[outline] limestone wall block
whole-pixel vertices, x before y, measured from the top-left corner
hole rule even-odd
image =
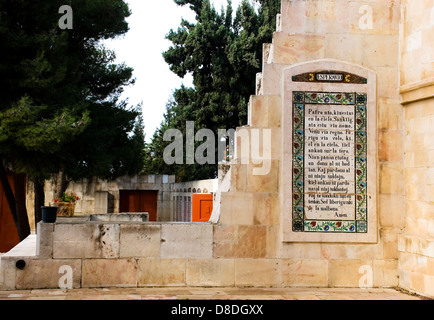
[[[380,170],[379,174],[380,180],[380,194],[395,194],[402,195],[404,192],[404,185],[402,182],[404,178],[404,172],[402,166],[399,164],[388,163],[384,163],[380,165]]]
[[[323,259],[331,260],[344,259],[350,260],[365,259],[372,259],[382,258],[383,255],[382,246],[377,244],[365,245],[353,244],[322,243],[321,246],[321,254]]]
[[[328,261],[316,259],[315,260],[309,259],[298,260],[283,259],[281,263],[282,265],[282,277],[283,285],[293,287],[328,287]]]
[[[411,253],[428,257],[434,258],[434,240],[428,238],[424,238],[416,236],[411,236],[406,234],[404,235],[400,235],[398,241],[398,251],[403,252]]]
[[[137,261],[134,259],[84,259],[82,263],[82,288],[93,287],[137,287]]]
[[[434,280],[433,282],[434,276],[416,272],[400,269],[399,272],[399,286],[404,289],[425,296],[430,297],[434,297],[434,292],[433,288]]]
[[[267,96],[252,96],[249,105],[249,125],[255,127],[269,127],[268,120],[268,100]]]
[[[235,263],[233,259],[190,259],[187,261],[186,276],[186,280],[187,286],[206,286],[229,287],[234,286],[235,281],[234,277],[235,267]]]
[[[220,223],[224,224],[233,225],[239,224],[244,225],[252,225],[254,220],[253,195],[252,193],[244,192],[231,192],[229,193],[222,193],[221,208]]]
[[[400,252],[399,263],[399,268],[406,271],[411,272],[420,273],[429,275],[434,276],[434,258],[406,252]]]
[[[238,240],[238,225],[233,225],[215,224],[214,227],[213,236],[215,245],[228,244],[232,244],[237,242]]]
[[[81,259],[52,260],[50,259],[44,260],[30,259],[26,259],[26,267],[22,270],[16,270],[16,289],[20,290],[54,288],[59,288],[59,281],[64,274],[61,268],[63,265],[71,268],[68,272],[72,269],[72,282],[73,288],[80,288],[81,274]]]
[[[356,19],[358,20],[354,13],[349,11],[349,1],[339,1],[332,0],[328,1],[282,1],[282,32],[307,33],[318,33],[322,34],[333,33],[348,32],[351,19]]]
[[[106,191],[97,191],[96,193],[95,191],[94,206],[94,210],[93,210],[95,214],[105,214],[109,212],[109,193]]]
[[[373,263],[373,286],[382,288],[386,287],[390,287],[397,288],[399,280],[398,271],[398,259],[393,259],[391,260],[375,260]]]
[[[270,128],[271,127],[281,127],[282,104],[282,101],[280,95],[269,95],[268,98],[269,113],[268,118]]]
[[[402,30],[403,32],[401,50],[402,57],[401,70],[401,84],[404,85],[422,81],[431,78],[433,73],[434,67],[432,61],[432,54],[434,46],[433,37],[433,23],[429,23],[432,19],[432,2],[423,0],[421,1],[406,1],[405,6],[403,4],[403,13]],[[418,60],[418,64],[413,62]]]
[[[276,127],[280,127],[281,119],[281,101],[280,96],[260,95],[262,96],[251,96],[251,99],[249,103],[249,126],[259,128]]]
[[[392,0],[388,1],[353,1],[349,3],[349,9],[348,7],[350,18],[350,33],[373,34],[398,35],[399,31],[399,23],[401,16],[401,8],[399,0]],[[364,18],[368,13],[366,6],[368,5],[372,13],[372,27],[368,24],[364,26],[365,22]]]
[[[379,112],[378,119],[378,128],[385,130],[387,129],[392,130],[403,130],[403,108],[398,99],[379,98],[378,103],[378,108]]]
[[[284,64],[273,63],[271,64],[265,64],[262,71],[263,76],[262,85],[263,95],[279,96],[281,93],[280,83],[282,75],[282,70],[288,65]]]
[[[16,262],[17,261],[15,257],[13,258],[6,257],[2,256],[0,260],[1,263],[0,268],[0,286],[1,290],[15,290],[16,288],[16,274],[17,270],[15,266]]]
[[[399,99],[399,72],[397,67],[380,66],[375,68],[377,73],[378,81],[377,89],[379,98],[392,99]]]
[[[275,127],[261,128],[253,127],[238,128],[236,133],[235,156],[236,162],[243,165],[250,164],[260,165],[260,168],[264,168],[260,172],[254,174],[261,174],[263,175],[268,174],[270,167],[270,160],[279,160],[281,156],[281,146],[282,142],[281,133],[281,127]]]
[[[278,195],[275,193],[257,193],[253,198],[254,220],[254,224],[261,225],[278,225],[280,222],[280,203]]]
[[[434,238],[434,218],[432,218],[428,220],[428,237]],[[433,210],[432,212],[434,212]]]
[[[322,251],[321,244],[317,243],[283,243],[281,251],[281,258],[296,259],[324,259]]]
[[[237,163],[231,165],[231,191],[238,191],[242,192],[243,191],[245,192],[247,188],[247,164],[243,164]]]
[[[367,266],[373,270],[373,260],[329,260],[329,275],[328,275],[330,287],[359,287],[359,282],[364,273],[359,273],[361,267]]]
[[[321,35],[292,34],[280,32],[275,32],[273,38],[273,60],[275,64],[282,64],[289,65],[305,61],[322,59],[325,58],[325,37]]]
[[[148,258],[138,259],[138,287],[155,286],[186,286],[186,259],[170,259]]]
[[[391,131],[380,131],[379,134],[378,147],[379,153],[378,157],[379,161],[396,162],[403,163],[404,159],[403,144],[403,135],[402,131]]]
[[[424,294],[427,296],[432,297],[430,298],[434,297],[434,276],[430,275],[425,275],[424,278],[424,287],[426,288]]]
[[[268,287],[280,287],[282,284],[282,270],[281,261],[278,259],[235,259],[235,286]]]
[[[283,0],[281,3],[281,26],[282,32],[296,32],[300,33],[304,31],[304,27],[306,15],[306,1],[291,1]]]
[[[418,81],[422,80],[422,64],[418,63],[416,64],[412,62],[416,61],[420,61],[421,57],[421,54],[419,50],[406,52],[401,55],[400,81],[401,85],[409,84],[418,82]],[[409,65],[413,66],[411,68],[405,67]]]
[[[378,196],[379,206],[379,214],[380,226],[384,227],[388,227],[403,228],[405,223],[404,221],[404,217],[405,199],[403,195],[382,194]]]
[[[214,258],[264,258],[267,253],[267,227],[258,225],[233,225],[231,226],[215,226],[214,231],[215,237]]]
[[[281,229],[280,225],[275,225],[273,226],[266,226],[266,253],[265,258],[273,258],[280,257],[281,250],[282,246],[282,240]]]
[[[386,260],[397,259],[398,259],[398,237],[401,232],[402,234],[402,229],[396,228],[381,228],[380,231],[380,242],[382,243],[383,247],[383,254],[382,258]]]
[[[77,202],[75,210],[75,214],[77,215],[81,214],[82,215],[94,214],[95,212],[95,202],[92,197],[92,200],[81,200]],[[108,212],[103,212],[106,213]]]
[[[260,192],[277,193],[279,189],[279,160],[271,160],[271,163],[268,159],[268,161],[264,161],[259,165],[250,164],[248,171],[249,174],[247,180],[248,186],[247,191],[253,193]],[[270,171],[266,174],[262,175],[262,172],[266,172],[267,168]],[[254,173],[259,171],[259,174]]]
[[[213,224],[162,224],[161,229],[161,258],[212,258],[213,242]]]
[[[338,33],[339,34],[331,33],[327,33],[325,36],[325,57],[333,59],[342,60],[357,64],[363,64],[363,57],[364,37],[366,36],[360,35],[353,35]]]
[[[145,257],[159,257],[160,253],[161,225],[152,225],[124,224],[120,226],[120,258]]]
[[[54,224],[49,224],[40,222],[37,226],[36,254],[39,259],[49,259],[53,257],[53,246],[54,228]]]
[[[426,133],[428,132],[433,133],[434,131],[434,116],[432,115],[428,115],[428,116],[409,119],[405,122],[406,133],[410,135],[415,134]]]
[[[412,215],[414,216],[407,216],[405,219],[405,228],[406,234],[411,235],[423,236],[427,236],[428,232],[428,220],[419,217],[416,215]]]
[[[410,151],[412,150],[405,152],[405,166],[408,167],[430,167],[434,165],[434,150],[428,150],[424,152],[416,151]]]
[[[55,259],[78,258],[119,258],[119,238],[120,226],[116,224],[57,224],[54,231],[53,252],[53,256]]]

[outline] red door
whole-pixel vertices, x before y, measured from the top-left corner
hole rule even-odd
[[[149,212],[149,221],[157,221],[157,207],[158,191],[128,191],[120,190],[120,212]]]
[[[14,222],[12,216],[8,203],[1,184],[0,185],[0,252],[3,253],[7,252],[17,245],[20,241],[16,227]],[[12,189],[14,192],[14,180],[12,175],[8,175],[8,179]]]
[[[194,194],[193,197],[193,212],[192,221],[195,222],[207,222],[210,220],[213,208],[213,195],[211,194]]]

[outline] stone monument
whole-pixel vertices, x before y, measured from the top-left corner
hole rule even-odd
[[[234,160],[216,200],[212,223],[194,224],[163,224],[111,225],[98,223],[41,225],[36,256],[19,257],[19,250],[3,256],[0,277],[7,289],[47,288],[57,285],[59,265],[71,265],[74,286],[93,287],[116,286],[217,286],[288,287],[399,287],[434,298],[434,115],[434,0],[282,0],[281,12],[272,44],[265,44],[262,71],[257,77],[257,93],[249,99],[249,125],[238,129]],[[257,170],[262,160],[261,151],[269,156],[267,170]],[[24,260],[28,266],[23,270],[16,270],[16,260]],[[271,137],[270,143],[258,142],[260,135]],[[243,161],[243,151],[253,154],[249,161]],[[34,276],[39,270],[44,270],[44,277]]]

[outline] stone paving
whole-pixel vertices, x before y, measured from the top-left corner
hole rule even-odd
[[[58,290],[38,290],[16,291],[0,291],[0,300],[422,300],[425,298],[392,289],[368,289],[336,288],[190,288],[173,288],[112,288],[90,289]]]

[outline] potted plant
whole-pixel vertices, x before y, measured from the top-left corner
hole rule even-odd
[[[55,223],[57,218],[57,213],[58,207],[54,206],[43,206],[42,208],[41,206],[42,212],[42,221],[45,223]]]
[[[57,204],[58,208],[57,212],[57,216],[62,217],[70,217],[74,216],[75,208],[76,201],[80,200],[80,199],[76,194],[71,192],[69,194],[65,192],[61,198],[55,199],[55,203]]]

